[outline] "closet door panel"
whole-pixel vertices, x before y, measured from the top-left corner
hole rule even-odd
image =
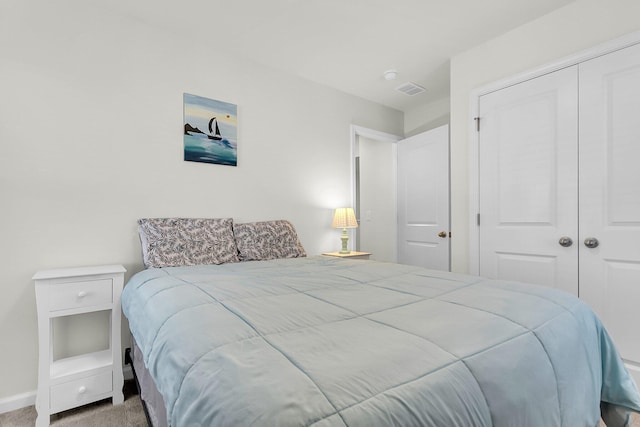
[[[578,295],[578,274],[577,245],[564,247],[559,244],[560,237],[566,236],[576,241],[578,235],[577,218],[577,67],[571,67],[482,96],[479,105],[481,129],[479,138],[480,274],[485,277],[541,284],[562,289]]]
[[[637,369],[636,379],[640,373],[640,324],[637,319],[640,308],[640,44],[580,64],[580,156],[580,295],[596,312],[603,321],[623,358]],[[581,243],[587,238],[597,238],[599,245],[593,249]]]

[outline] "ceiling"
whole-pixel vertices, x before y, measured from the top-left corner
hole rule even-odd
[[[449,65],[451,57],[574,1],[570,0],[284,0],[185,0],[159,3],[155,0],[113,0],[96,4],[113,12],[210,44],[212,51],[224,51],[402,111],[449,96]],[[424,87],[427,91],[412,97],[394,89],[407,81]],[[389,69],[398,70],[396,81],[386,81],[382,74]]]

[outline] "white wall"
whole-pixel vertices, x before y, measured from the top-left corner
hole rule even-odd
[[[450,97],[446,97],[435,101],[417,106],[409,110],[405,111],[404,118],[404,137],[410,137],[425,132],[450,123]]]
[[[451,207],[452,233],[452,271],[468,272],[469,220],[471,213],[469,207],[468,136],[474,120],[470,115],[470,95],[473,90],[506,77],[542,66],[612,39],[640,29],[640,3],[636,0],[579,0],[567,6],[452,58],[451,67]]]
[[[151,27],[147,24],[95,10],[83,2],[27,2],[7,0],[0,5],[0,234],[0,343],[0,398],[35,390],[37,379],[37,325],[32,276],[38,269],[113,263],[122,263],[128,270],[127,277],[142,268],[135,219],[142,217],[233,217],[239,221],[285,218],[293,222],[309,255],[335,249],[338,237],[331,227],[333,208],[350,204],[350,123],[400,135],[403,127],[402,113],[232,57],[217,49],[224,40],[189,40]],[[182,161],[182,97],[184,92],[238,104],[239,124],[238,168]]]
[[[359,137],[358,141],[360,162],[360,223],[357,231],[360,241],[360,251],[373,253],[369,259],[381,261],[397,262],[397,198],[396,147],[396,143]]]

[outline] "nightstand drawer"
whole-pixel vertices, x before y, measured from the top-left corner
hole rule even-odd
[[[112,372],[108,371],[100,374],[57,385],[50,388],[50,407],[52,413],[63,411],[78,406],[108,397],[111,393],[113,389]]]
[[[52,285],[49,296],[49,311],[53,311],[70,309],[93,306],[101,304],[107,304],[111,303],[113,298],[112,285],[112,279],[103,279],[99,280],[91,280]]]

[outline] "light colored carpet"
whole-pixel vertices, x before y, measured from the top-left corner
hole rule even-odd
[[[50,425],[56,427],[146,427],[147,423],[143,408],[133,380],[125,381],[124,392],[125,402],[121,405],[112,405],[111,398],[52,415]],[[6,413],[0,415],[0,427],[34,427],[37,414],[34,405],[21,409]]]

